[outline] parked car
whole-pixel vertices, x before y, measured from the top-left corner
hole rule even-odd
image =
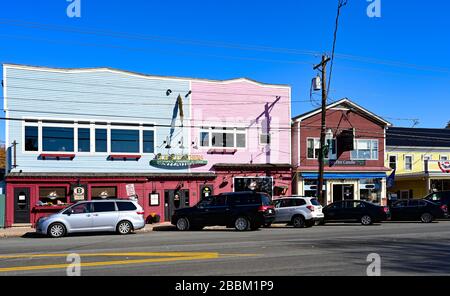
[[[275,218],[275,209],[271,203],[270,196],[264,193],[248,192],[239,192],[237,193],[225,193],[215,196],[211,196],[204,199],[193,207],[180,209],[176,209],[171,219],[171,223],[176,226],[178,230],[182,231],[191,230],[200,230],[206,226],[226,226],[230,228],[234,227],[237,231],[255,230],[267,223],[272,223]]]
[[[45,217],[39,219],[36,225],[36,232],[50,236],[55,238],[65,236],[66,234],[80,232],[116,232],[123,235],[128,234],[134,230],[140,229],[145,226],[144,216],[144,212],[142,208],[136,201],[126,200],[98,200],[94,201],[79,202],[55,214]]]
[[[275,209],[276,214],[275,219],[273,223],[287,223],[297,228],[310,227],[317,223],[323,223],[324,217],[322,210],[322,206],[316,198],[310,197],[284,197],[273,202]]]
[[[435,203],[425,199],[417,200],[410,199],[408,200],[400,200],[390,206],[391,218],[393,220],[399,221],[404,220],[421,221],[425,223],[431,223],[433,220],[446,217],[447,211],[447,206]]]
[[[324,222],[359,222],[363,225],[370,225],[377,222],[381,222],[389,219],[389,208],[377,205],[366,201],[358,200],[345,200],[341,201],[335,202],[323,208],[324,218]]]
[[[448,191],[443,191],[435,192],[431,193],[424,198],[424,199],[447,206],[447,209],[450,208],[450,190]]]

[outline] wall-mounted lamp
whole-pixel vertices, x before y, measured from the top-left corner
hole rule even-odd
[[[172,92],[171,88],[170,90],[169,88],[166,92],[166,96],[169,96]]]
[[[185,149],[185,147],[183,143],[184,141],[183,136],[180,141],[177,143],[180,145],[180,149]]]
[[[165,142],[164,140],[164,144],[166,144],[165,148],[168,149],[172,148],[170,144],[169,138],[167,135],[166,140]]]
[[[185,98],[188,98],[192,93],[191,89],[185,96]]]

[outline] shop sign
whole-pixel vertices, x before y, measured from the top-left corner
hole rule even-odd
[[[366,161],[364,160],[329,160],[328,162],[329,166],[364,166],[366,165]]]
[[[135,188],[134,184],[127,184],[126,187],[127,196],[130,197],[136,196]]]
[[[75,202],[82,201],[86,200],[86,187],[82,185],[77,185],[72,187],[72,202]]]
[[[164,155],[158,154],[154,159],[150,161],[151,166],[156,166],[175,167],[173,168],[182,167],[187,167],[197,165],[206,165],[208,160],[204,160],[202,156],[198,155],[174,155],[176,154]]]
[[[439,164],[439,167],[443,173],[450,173],[450,161],[441,161],[437,164]]]
[[[150,195],[150,206],[159,206],[159,195],[158,193],[154,193]]]

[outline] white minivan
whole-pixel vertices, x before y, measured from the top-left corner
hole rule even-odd
[[[65,236],[66,234],[80,232],[115,232],[125,235],[135,230],[140,229],[145,227],[144,212],[142,208],[137,201],[127,200],[95,200],[79,202],[55,214],[46,217],[40,218],[36,224],[36,232],[50,236],[55,238]]]

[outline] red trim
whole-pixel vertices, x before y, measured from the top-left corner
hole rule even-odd
[[[141,155],[130,155],[114,154],[115,155],[110,155],[109,154],[108,159],[113,160],[119,159],[123,160],[126,160],[133,159],[137,161],[138,160],[143,156]]]
[[[58,159],[56,160],[63,159],[68,159],[72,160],[74,159],[76,155],[74,154],[56,154],[42,153],[44,154],[40,154],[40,159],[41,157],[44,161],[47,158],[54,159]]]

